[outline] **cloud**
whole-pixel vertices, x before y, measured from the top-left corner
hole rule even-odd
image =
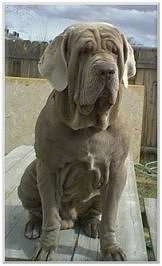
[[[125,4],[121,5],[117,5],[115,6],[119,9],[126,10],[135,10],[147,12],[148,11],[155,11],[157,10],[157,6],[156,4],[152,5],[144,4],[146,5],[128,5]],[[114,5],[111,5],[109,6],[114,7]]]
[[[48,4],[49,5],[10,5],[6,6],[6,25],[15,25],[17,31],[25,27],[28,29],[30,36],[31,34],[33,39],[35,34],[31,33],[34,29],[41,40],[44,30],[46,33],[46,37],[53,32],[52,36],[56,35],[66,27],[73,23],[85,21],[103,21],[111,23],[115,25],[121,29],[127,36],[131,36],[140,43],[146,46],[156,46],[156,35],[157,13],[157,5],[99,5],[95,4],[91,5],[75,4],[70,5],[68,4],[65,5],[61,4],[52,5]]]

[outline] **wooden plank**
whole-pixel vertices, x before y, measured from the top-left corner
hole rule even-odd
[[[144,83],[144,69],[141,69],[137,71],[135,78],[135,85],[143,85]]]
[[[17,163],[21,160],[23,160],[23,159],[27,154],[31,152],[33,153],[34,149],[33,146],[30,145],[26,146],[28,145],[23,145],[21,146],[20,146],[16,148],[9,153],[5,156],[5,172],[7,172]]]
[[[122,101],[121,105],[120,106],[119,117],[121,117],[123,122],[124,120],[127,125],[126,125],[131,131],[130,135],[131,133],[130,149],[132,153],[134,162],[139,162],[140,158],[141,137],[142,125],[143,105],[144,95],[144,91],[145,89],[143,85],[129,85],[129,87],[128,88],[123,90]]]
[[[10,205],[6,205],[5,208],[5,238],[9,237],[8,236],[14,228],[17,223],[19,223],[18,217],[20,217],[24,215],[24,209],[20,206],[22,205],[18,206],[16,205],[14,206]]]
[[[6,204],[5,213],[5,222],[6,220],[5,232],[6,238],[8,235],[14,227],[17,222],[17,217],[21,217],[23,213],[23,208],[21,207],[21,203],[18,197],[17,192],[17,188],[20,182],[21,177],[24,171],[27,166],[35,157],[33,146],[27,146],[23,145],[15,149],[6,156],[5,161],[6,174],[5,185],[5,206]]]
[[[145,153],[153,153],[157,154],[157,148],[155,147],[141,146],[141,151]]]
[[[12,230],[6,239],[5,244],[6,242],[6,255],[5,253],[6,260],[31,260],[35,250],[38,240],[30,240],[24,237],[24,228],[26,223],[28,219],[27,216],[27,212],[26,213],[23,209],[23,212],[19,212],[19,214],[17,217],[17,222]],[[71,230],[62,230],[60,234],[60,237],[59,246],[56,252],[55,258],[52,260],[57,261],[71,261],[73,255],[76,242],[77,242],[78,232],[74,230],[70,229]]]
[[[157,69],[157,64],[148,64],[147,62],[145,63],[137,63],[137,68],[140,69],[148,69],[152,70]]]
[[[153,128],[154,110],[154,106],[156,103],[155,92],[155,85],[154,87],[157,78],[154,74],[153,71],[148,71],[146,72],[147,74],[145,83],[148,82],[147,88],[149,92],[148,97],[148,110],[146,112],[148,121],[149,129],[147,133],[149,135],[147,136],[148,140],[147,139],[148,146],[154,146],[152,145],[153,137]]]
[[[25,224],[23,221],[26,221],[27,217],[27,213],[24,210],[19,199],[18,200],[17,190],[21,177],[24,171],[27,166],[35,157],[33,146],[28,146],[22,145],[11,152],[6,156],[5,161],[6,170],[5,195],[6,206],[5,209],[5,220],[6,224],[5,229],[6,258],[15,260],[17,259],[21,260],[25,260],[29,259],[27,255],[30,250],[32,250],[33,245],[27,240],[28,244],[24,243],[20,241],[23,237],[24,233],[23,232]],[[28,247],[29,245],[29,250],[23,251],[23,247]],[[22,248],[21,246],[22,243]]]
[[[142,137],[143,139],[144,137],[144,143],[142,138],[141,143],[141,145],[146,146],[150,146],[146,144],[148,143],[147,139],[148,125],[147,121],[148,122],[147,120],[148,116],[147,111],[148,113],[148,101],[149,93],[147,81],[146,77],[147,75],[146,70],[144,73],[144,77],[145,93],[145,97],[144,95],[145,101],[144,108],[145,116],[145,120],[143,120],[144,131]]]
[[[5,254],[6,260],[10,259],[17,260],[17,259],[24,260],[31,260],[32,255],[34,251],[37,240],[30,240],[25,238],[24,235],[24,227],[27,220],[27,211],[26,213],[23,209],[22,213],[21,211],[17,214],[16,221],[15,225],[10,233],[7,237],[5,243]]]
[[[87,236],[80,230],[79,235],[79,236],[73,259],[73,261],[95,261],[99,260],[100,256],[99,253],[100,251],[99,246],[99,239],[94,239]]]
[[[8,182],[6,182],[6,200],[5,217],[6,224],[5,228],[6,248],[6,260],[31,260],[35,247],[37,240],[29,240],[24,237],[24,231],[25,225],[28,219],[27,213],[23,208],[19,199],[17,195],[17,188],[19,184],[22,175],[26,167],[35,157],[34,151],[32,146],[20,146],[12,152],[6,156],[6,161],[7,165],[6,170],[6,178]],[[60,244],[58,249],[54,260],[59,261],[71,261],[74,251],[75,244],[77,240],[78,236],[78,230],[65,230],[60,232]]]
[[[20,181],[21,177],[23,174],[25,169],[29,164],[31,161],[35,159],[35,154],[33,149],[29,150],[27,148],[27,153],[24,152],[24,157],[23,155],[22,159],[23,160],[19,159],[16,164],[16,160],[15,159],[15,163],[13,164],[10,163],[10,168],[8,168],[8,164],[9,165],[7,162],[7,169],[6,173],[7,177],[5,180],[5,195],[7,199],[11,193],[17,188],[17,185]],[[25,151],[25,147],[24,145],[24,149]],[[6,162],[8,159],[7,157]]]
[[[142,142],[141,140],[142,146],[152,146],[156,147],[157,139],[157,71],[155,70],[144,69],[144,76],[143,83],[145,86],[144,108],[143,121],[143,127]]]
[[[151,238],[153,247],[154,254],[156,259],[157,259],[157,200],[154,198],[144,198],[144,203],[146,214],[148,224]]]
[[[153,92],[153,102],[154,100],[153,109],[153,116],[152,120],[153,118],[152,125],[152,137],[151,142],[152,146],[156,147],[157,145],[157,125],[159,121],[157,119],[157,110],[158,112],[157,106],[157,81],[154,81],[152,88]],[[157,78],[157,72],[156,74],[156,80]],[[160,104],[158,105],[159,107],[160,105]]]
[[[119,206],[118,225],[118,239],[121,244],[121,246],[126,253],[127,255],[127,260],[131,262],[132,261],[147,261],[147,255],[145,242],[143,228],[139,202],[136,182],[133,162],[129,156],[126,161],[127,171],[127,181],[123,194],[122,194]]]
[[[77,245],[79,230],[79,228],[74,228],[76,229],[61,230],[60,235],[59,245],[58,247],[54,258],[53,261],[72,261],[73,259],[74,252],[75,250],[75,246]]]

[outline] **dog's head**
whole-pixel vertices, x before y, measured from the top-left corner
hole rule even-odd
[[[64,96],[64,105],[65,103],[65,94],[67,95],[69,103],[73,106],[71,109],[75,117],[69,119],[71,120],[70,126],[75,129],[91,126],[95,126],[105,130],[114,118],[114,114],[118,108],[120,100],[120,86],[123,82],[124,86],[127,87],[129,78],[135,75],[136,70],[133,50],[122,33],[116,28],[110,24],[104,23],[85,23],[68,27],[64,32],[54,39],[54,41],[48,45],[39,63],[39,72],[48,79],[60,96],[62,93]],[[85,122],[75,122],[79,119]]]

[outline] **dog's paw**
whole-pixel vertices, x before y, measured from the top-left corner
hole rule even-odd
[[[126,255],[122,249],[118,246],[114,245],[115,246],[112,246],[108,248],[105,250],[104,251],[102,254],[103,254],[102,256],[102,260],[105,261],[126,261]]]
[[[49,232],[43,231],[43,232],[41,236],[40,240],[38,243],[32,258],[33,261],[50,261],[54,260],[55,254],[56,249],[58,245],[59,235],[59,230],[54,230]]]
[[[74,227],[74,222],[71,220],[62,220],[61,223],[61,230],[63,230],[70,229]]]
[[[40,237],[41,231],[41,221],[37,221],[29,220],[26,225],[25,227],[24,236],[29,239],[35,239]]]
[[[35,250],[34,254],[32,258],[33,261],[50,261],[54,260],[55,252],[56,248],[54,247],[44,247],[40,244],[42,243],[39,243]]]
[[[91,218],[86,220],[86,218],[83,223],[82,221],[82,229],[84,233],[88,236],[92,238],[96,238],[99,237],[99,229],[100,221],[95,217]]]

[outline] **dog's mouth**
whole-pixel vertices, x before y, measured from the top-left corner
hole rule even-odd
[[[84,105],[78,105],[79,110],[82,114],[87,116],[94,111],[96,112],[94,113],[100,114],[104,114],[105,112],[109,112],[114,104],[114,103],[111,102],[108,95],[105,95],[103,92],[102,95],[100,95],[94,104]]]
[[[79,108],[80,113],[86,116],[87,116],[91,113],[93,112],[95,104],[90,104],[92,105],[78,105],[78,110]]]
[[[97,128],[99,130],[106,130],[109,124],[110,115],[112,107],[114,106],[115,102],[113,104],[110,100],[109,97],[102,96],[98,98],[95,105],[96,117],[96,121],[95,128]]]
[[[109,98],[107,97],[102,97],[102,96],[98,98],[95,104],[95,108],[98,114],[102,114],[110,111],[110,110],[113,105],[113,104],[109,102]]]

